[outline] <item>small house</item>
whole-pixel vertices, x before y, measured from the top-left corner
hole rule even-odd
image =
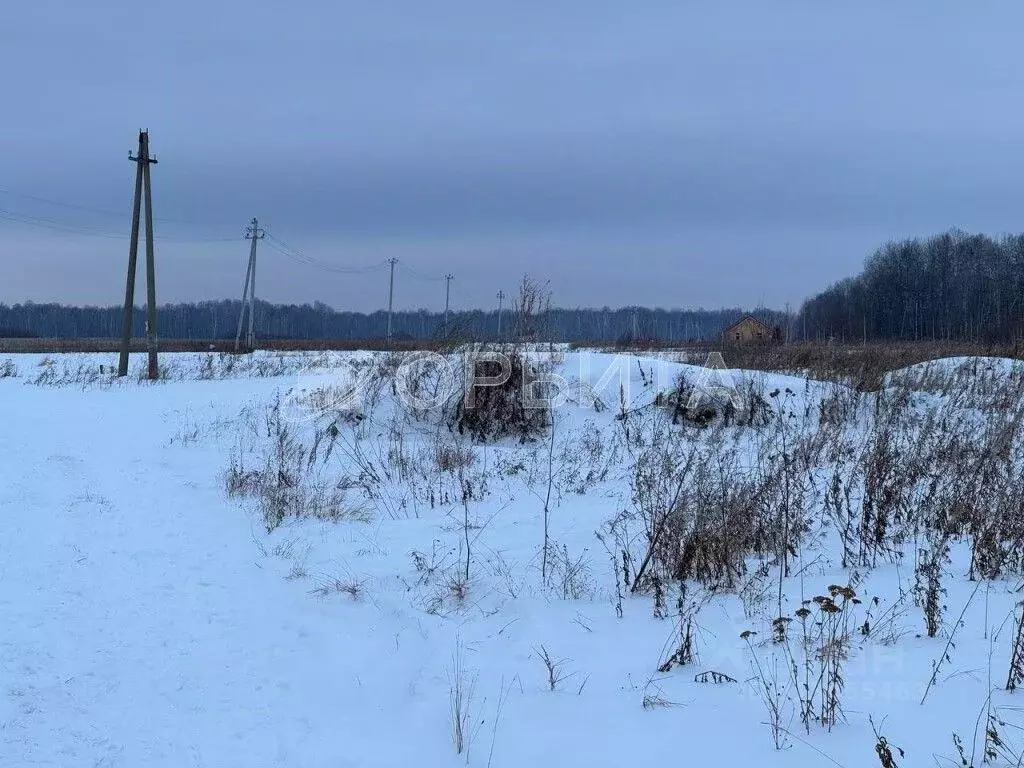
[[[723,334],[723,341],[733,344],[742,343],[767,343],[781,340],[781,328],[769,326],[751,315],[747,315],[727,328]]]

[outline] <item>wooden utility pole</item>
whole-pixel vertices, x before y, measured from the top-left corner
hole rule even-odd
[[[137,164],[137,169],[123,321],[123,330],[118,372],[119,377],[127,376],[134,310],[134,295],[137,267],[140,216],[143,199],[145,204],[146,226],[147,315],[146,331],[148,358],[148,378],[155,381],[158,377],[158,350],[153,226],[150,165],[157,163],[157,158],[149,156],[149,139],[147,131],[139,131],[138,155],[129,154],[129,159]]]
[[[504,295],[504,291],[500,290],[497,294],[498,302],[497,335],[500,342],[501,339],[502,311]]]
[[[251,241],[250,251],[236,336],[235,351],[239,351],[244,318],[247,306],[249,311],[248,320],[248,330],[246,340],[246,346],[249,351],[253,350],[255,342],[254,325],[255,301],[256,249],[257,241],[264,238],[265,232],[259,228],[258,219],[254,217],[243,238]]]
[[[444,320],[444,336],[447,337],[449,332],[449,318],[450,296],[450,285],[451,281],[454,277],[454,275],[450,273],[445,275],[446,287],[446,296]]]
[[[397,258],[393,257],[389,259],[390,269],[389,299],[388,306],[387,325],[386,338],[388,346],[390,346],[392,337],[392,319],[393,299],[394,277],[394,270]]]

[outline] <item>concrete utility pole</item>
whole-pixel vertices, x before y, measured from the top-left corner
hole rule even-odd
[[[449,332],[449,318],[450,296],[450,285],[451,281],[454,277],[454,275],[450,273],[445,275],[446,287],[446,295],[444,321],[444,336],[447,337]]]
[[[249,311],[249,318],[246,345],[248,350],[253,350],[255,341],[254,328],[255,296],[256,246],[257,241],[264,238],[265,232],[259,228],[258,219],[254,217],[243,238],[251,241],[250,252],[246,275],[235,343],[235,352],[239,351],[244,318],[247,306]]]
[[[393,257],[388,260],[390,265],[389,301],[388,306],[387,327],[386,338],[388,346],[390,346],[392,337],[392,321],[393,299],[394,277],[394,270],[397,258]]]
[[[504,291],[500,290],[497,294],[498,302],[498,311],[497,334],[499,341],[501,340],[502,310],[503,300],[505,296]]]
[[[250,283],[253,266],[253,258],[252,249],[250,249],[250,256],[248,260],[245,281],[244,283],[237,328],[235,344],[234,348],[236,353],[240,350],[241,337],[246,308],[248,304],[248,298],[250,287]]]
[[[123,330],[118,371],[118,377],[127,376],[134,311],[134,295],[137,267],[140,217],[143,199],[145,204],[146,226],[147,315],[146,330],[148,361],[148,378],[155,381],[158,377],[158,352],[154,246],[150,165],[157,163],[157,158],[149,156],[149,144],[148,131],[139,131],[137,156],[129,153],[129,159],[137,164],[137,168],[123,320]]]

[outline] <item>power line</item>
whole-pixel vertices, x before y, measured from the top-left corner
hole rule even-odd
[[[267,244],[272,248],[283,255],[299,263],[326,271],[347,274],[362,274],[380,271],[389,265],[386,260],[370,265],[358,267],[346,267],[321,261],[309,256],[286,243],[282,240],[267,232],[266,237]]]
[[[122,240],[129,239],[130,235],[109,230],[78,224],[61,221],[51,218],[30,215],[0,208],[0,220],[46,229],[67,234],[87,236]],[[156,240],[165,243],[182,243],[186,244],[235,241],[236,237],[197,238],[158,236]]]
[[[120,219],[124,217],[125,211],[118,212],[106,209],[61,201],[30,194],[18,192],[0,187],[0,194],[63,208],[88,212],[114,217]],[[163,217],[154,217],[154,222],[186,224],[194,226],[214,226],[209,222],[200,222],[175,218]]]
[[[118,239],[124,239],[127,235],[83,226],[64,223],[49,219],[19,213],[0,208],[0,219],[8,221],[70,234],[76,234]]]
[[[324,271],[342,274],[366,274],[379,272],[398,265],[413,278],[423,281],[436,282],[447,280],[445,275],[433,276],[422,273],[398,259],[387,259],[364,266],[343,266],[322,261],[308,255],[269,233],[265,233],[267,245],[286,257],[298,263]],[[68,235],[76,235],[118,240],[127,240],[131,238],[130,234],[54,218],[23,213],[5,208],[0,208],[0,221],[40,228]],[[57,200],[21,192],[0,188],[0,194],[58,207],[120,218],[124,215],[111,210]],[[177,237],[160,235],[153,238],[156,242],[184,244],[234,242],[237,236],[219,237]],[[188,224],[199,226],[208,225],[178,219],[154,217],[153,222]],[[456,292],[464,295],[457,287]]]
[[[403,260],[396,259],[396,261],[402,268],[404,270],[414,277],[421,280],[434,282],[438,282],[446,279],[446,276],[430,276],[422,274],[410,267]]]
[[[124,216],[124,212],[118,212],[87,206],[59,201],[24,193],[17,192],[6,189],[0,188],[0,194],[64,208],[100,214],[120,218]]]
[[[364,267],[346,267],[330,264],[314,259],[303,254],[294,252],[282,247],[274,241],[268,241],[267,245],[274,250],[295,262],[324,271],[345,274],[362,274],[379,271],[386,266],[386,261]],[[268,240],[271,236],[267,234]]]

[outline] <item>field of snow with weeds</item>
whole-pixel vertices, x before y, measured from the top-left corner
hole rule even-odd
[[[1024,366],[998,358],[949,358],[890,373],[879,392],[781,375],[705,369],[662,359],[539,347],[461,348],[448,354],[344,353],[164,354],[159,382],[142,381],[142,355],[126,379],[115,380],[116,355],[0,355],[0,766],[267,767],[732,765],[785,766],[1016,766],[1024,764],[1024,623]]]

